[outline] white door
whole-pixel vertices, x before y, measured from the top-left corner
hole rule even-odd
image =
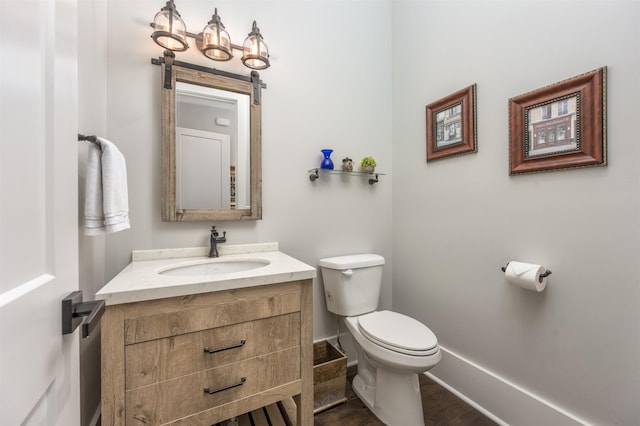
[[[79,332],[63,336],[61,329],[61,299],[78,288],[77,131],[77,0],[3,0],[0,20],[0,426],[51,425],[70,426],[79,425]]]
[[[199,130],[188,128],[176,127],[176,203],[178,209],[229,209],[232,200],[231,189],[230,136],[213,132]]]

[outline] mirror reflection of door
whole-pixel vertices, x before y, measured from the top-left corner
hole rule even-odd
[[[176,173],[176,207],[182,209],[227,209],[233,206],[231,187],[233,183],[231,178],[230,147],[230,136],[217,133],[177,127],[176,132],[176,156],[178,167]]]
[[[176,83],[176,179],[176,207],[180,209],[241,209],[250,208],[250,126],[249,107],[249,95],[181,82]]]

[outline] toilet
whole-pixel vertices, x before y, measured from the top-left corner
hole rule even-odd
[[[355,393],[382,422],[391,426],[423,426],[424,422],[418,375],[430,369],[440,361],[441,353],[435,335],[427,326],[408,316],[387,310],[377,311],[382,279],[382,272],[385,261],[383,257],[375,254],[357,254],[322,259],[318,262],[322,272],[327,310],[341,317],[354,339],[358,362],[358,371],[353,380],[352,387]]]

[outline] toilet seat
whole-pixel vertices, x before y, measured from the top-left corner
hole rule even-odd
[[[378,345],[390,350],[408,355],[419,356],[428,356],[434,354],[439,350],[436,337],[432,331],[425,325],[415,319],[399,313],[385,310],[372,312],[358,317],[358,328],[367,339]]]

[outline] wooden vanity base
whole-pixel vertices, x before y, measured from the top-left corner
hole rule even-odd
[[[312,280],[303,280],[252,287],[107,306],[102,322],[102,426],[119,425],[211,425],[238,416],[241,422],[252,416],[273,416],[272,424],[313,426]]]

